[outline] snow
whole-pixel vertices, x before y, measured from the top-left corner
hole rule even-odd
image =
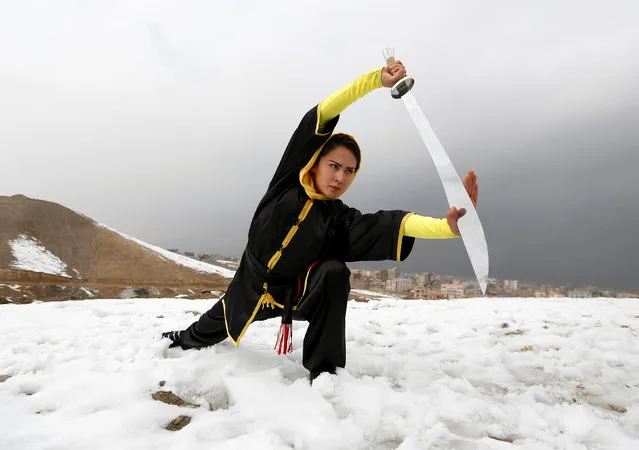
[[[294,352],[280,357],[272,350],[279,325],[278,319],[252,324],[238,349],[227,341],[203,350],[168,349],[168,340],[159,339],[160,332],[186,327],[216,300],[133,299],[129,300],[97,300],[0,306],[0,449],[148,449],[472,449],[639,449],[639,301],[626,299],[477,299],[453,301],[373,300],[366,303],[350,302],[347,317],[347,367],[334,375],[323,374],[310,386],[300,358],[306,322],[294,322]],[[150,398],[157,389],[169,390],[201,408],[190,409],[164,404]],[[191,423],[180,431],[170,432],[162,427],[181,414],[193,417]]]
[[[365,290],[359,289],[352,289],[351,292],[357,294],[364,296],[367,296],[373,298],[394,298],[390,296],[385,294],[372,291]]]
[[[8,242],[15,260],[11,264],[12,268],[68,277],[71,278],[66,272],[67,266],[64,262],[44,247],[40,243],[36,238],[25,234],[21,234],[16,238]]]
[[[114,232],[127,239],[135,242],[142,246],[155,252],[164,257],[181,265],[202,273],[215,273],[227,278],[232,278],[236,272],[234,271],[190,258],[153,245],[124,234],[101,223],[96,223],[96,225]]]
[[[9,285],[0,283],[0,286],[6,286],[15,291],[20,291],[21,285]]]

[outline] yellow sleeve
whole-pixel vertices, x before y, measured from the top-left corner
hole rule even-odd
[[[331,95],[320,103],[319,108],[319,130],[322,130],[325,124],[337,116],[358,99],[378,88],[383,87],[381,79],[382,68],[380,67],[369,72],[359,77],[353,82]]]
[[[459,237],[451,231],[446,218],[438,219],[413,214],[408,217],[404,223],[404,235],[411,237],[425,239],[446,239]]]

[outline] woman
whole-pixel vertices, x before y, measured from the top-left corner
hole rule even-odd
[[[209,346],[228,338],[237,346],[252,322],[282,316],[282,323],[275,347],[279,354],[291,351],[292,318],[309,321],[303,345],[303,365],[309,370],[311,381],[322,372],[332,372],[345,365],[345,317],[350,287],[348,261],[403,260],[410,254],[415,238],[452,238],[460,235],[456,221],[466,213],[464,209],[451,208],[444,219],[435,219],[400,210],[363,214],[338,199],[350,186],[359,170],[361,162],[360,148],[351,135],[333,132],[341,112],[357,99],[382,86],[390,88],[407,73],[400,60],[387,67],[371,71],[326,99],[306,113],[291,138],[267,191],[258,206],[250,226],[248,241],[238,269],[223,298],[186,330],[162,334],[173,341],[171,346],[185,349]],[[471,171],[466,176],[464,184],[475,205],[478,193],[475,174]]]

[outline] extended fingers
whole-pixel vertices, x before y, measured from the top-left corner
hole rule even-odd
[[[464,180],[464,184],[467,189],[472,189],[472,187],[476,184],[477,178],[476,173],[472,170],[470,170],[466,175]]]
[[[478,195],[478,190],[477,177],[474,171],[470,170],[467,174],[464,180],[464,185],[470,198],[475,206],[477,201]]]

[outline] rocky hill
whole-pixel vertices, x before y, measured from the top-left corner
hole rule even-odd
[[[0,196],[0,302],[24,302],[36,299],[47,299],[104,297],[156,296],[175,295],[197,296],[202,293],[222,289],[227,285],[234,272],[223,268],[202,262],[156,247],[120,233],[81,214],[55,203],[33,199],[20,195],[10,197]]]

